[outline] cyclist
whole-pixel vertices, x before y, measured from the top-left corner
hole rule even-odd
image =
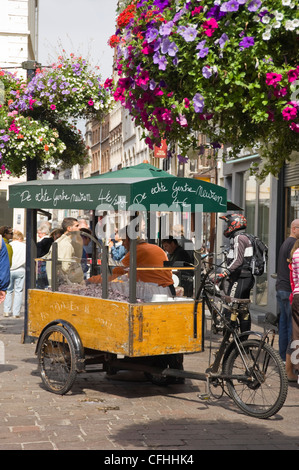
[[[249,299],[251,290],[254,285],[254,277],[251,268],[251,262],[253,254],[253,247],[249,238],[245,235],[245,230],[247,226],[247,220],[243,215],[234,213],[219,217],[226,222],[227,226],[223,233],[225,237],[229,238],[230,242],[229,252],[227,258],[227,266],[224,271],[216,275],[215,282],[219,284],[226,278],[228,283],[227,295],[235,298],[244,299]],[[240,328],[242,332],[250,330],[251,322],[250,313],[247,306],[244,305],[243,312],[239,314]],[[226,310],[225,314],[230,314]]]

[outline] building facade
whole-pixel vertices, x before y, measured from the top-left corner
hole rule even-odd
[[[267,272],[260,277],[256,278],[256,281],[252,296],[252,309],[260,313],[273,312],[277,311],[275,280],[275,274],[277,270],[277,259],[280,246],[288,235],[291,221],[299,217],[299,154],[294,155],[293,163],[285,165],[278,178],[268,175],[264,182],[258,182],[255,177],[251,175],[250,168],[253,161],[259,162],[259,155],[245,155],[235,160],[228,161],[223,164],[219,180],[220,184],[228,189],[228,198],[241,207],[248,223],[247,232],[256,235],[264,241],[268,246],[269,251],[268,258]],[[220,239],[217,244],[222,245],[226,240]]]

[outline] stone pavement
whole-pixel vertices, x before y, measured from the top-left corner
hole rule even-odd
[[[5,345],[5,363],[0,365],[0,450],[102,450],[107,453],[122,451],[132,452],[139,450],[157,452],[174,451],[185,454],[200,450],[299,450],[299,389],[297,384],[291,384],[285,405],[277,415],[267,420],[259,420],[244,415],[227,396],[219,400],[201,401],[197,395],[205,392],[205,383],[187,379],[185,384],[162,387],[146,382],[141,374],[135,374],[134,381],[122,380],[125,374],[118,376],[118,380],[107,379],[105,373],[79,374],[73,389],[66,396],[51,394],[44,389],[38,372],[34,344],[22,344],[23,319],[3,319],[0,305],[0,339]],[[203,353],[185,356],[185,368],[194,371],[204,371],[209,361],[209,352],[207,348]]]

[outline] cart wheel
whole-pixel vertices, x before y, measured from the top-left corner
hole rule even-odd
[[[144,374],[147,380],[151,382],[153,384],[160,386],[167,386],[170,382],[170,377],[163,376],[159,374],[153,374],[146,372],[144,372]]]
[[[71,388],[74,383],[77,374],[76,367],[76,363],[75,348],[71,337],[67,330],[62,325],[52,325],[47,328],[42,335],[39,342],[37,353],[42,380],[48,390],[54,393],[62,395],[67,393]]]

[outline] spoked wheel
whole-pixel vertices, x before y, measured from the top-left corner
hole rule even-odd
[[[48,390],[57,394],[66,394],[71,388],[76,378],[77,373],[76,368],[76,361],[75,350],[71,336],[63,326],[59,325],[52,325],[44,331],[40,339],[37,353],[42,380]]]
[[[248,370],[248,372],[245,367],[241,355],[236,347],[229,356],[224,367],[224,374],[240,377],[227,381],[227,387],[231,397],[240,409],[250,416],[263,419],[269,418],[280,410],[286,400],[288,387],[288,381],[283,363],[278,353],[268,344],[264,344],[259,352],[260,341],[256,340],[247,340],[242,343],[242,355],[244,356]],[[250,379],[249,381],[242,380],[241,375]]]

